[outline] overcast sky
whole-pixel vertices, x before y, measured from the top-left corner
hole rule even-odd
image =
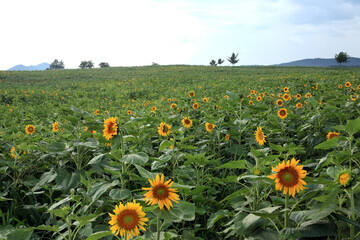
[[[182,1],[154,0],[63,0],[59,1],[47,0],[1,0],[0,5],[0,70],[5,70],[18,64],[35,65],[44,62],[50,63],[55,59],[63,60],[66,68],[77,68],[82,60],[93,60],[97,68],[100,62],[107,62],[112,66],[130,66],[149,65],[153,62],[161,64],[185,64],[208,65],[211,59],[226,59],[232,52],[239,53],[239,65],[269,65],[307,58],[333,58],[336,53],[343,51],[354,57],[360,57],[360,0],[226,0],[222,1],[210,0],[186,0]]]

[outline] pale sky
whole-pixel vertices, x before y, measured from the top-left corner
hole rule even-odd
[[[210,0],[130,0],[126,1],[118,0],[0,0],[0,70],[5,70],[19,64],[28,65],[36,65],[44,62],[51,63],[54,59],[63,60],[66,68],[77,68],[82,60],[92,60],[97,68],[100,62],[107,62],[112,66],[132,66],[151,65],[152,61],[162,65],[177,64],[208,65],[212,59],[226,59],[232,52],[239,53],[239,61],[237,65],[264,65],[277,64],[307,58],[333,58],[336,53],[343,51],[354,57],[360,57],[360,0],[226,0],[222,1]],[[223,65],[230,65],[226,60]]]

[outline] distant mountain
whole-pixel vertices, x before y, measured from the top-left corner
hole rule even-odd
[[[50,64],[48,63],[42,63],[40,64],[39,64],[35,66],[33,65],[29,66],[21,65],[22,64],[18,65],[17,65],[7,70],[10,71],[28,71],[41,70],[45,70],[50,67]]]
[[[329,59],[317,58],[313,58],[315,59],[306,59],[294,61],[286,63],[278,64],[275,66],[299,66],[318,67],[336,67],[340,65],[336,62],[335,58]],[[342,66],[347,67],[360,67],[360,58],[350,57],[347,63],[342,63]]]

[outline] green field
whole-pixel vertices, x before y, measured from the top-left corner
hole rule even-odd
[[[360,116],[360,68],[229,67],[187,66],[149,66],[75,70],[54,70],[23,72],[0,71],[0,223],[0,239],[122,239],[131,236],[136,239],[360,239],[360,234]],[[164,173],[165,181],[172,179],[172,185],[155,177]],[[121,232],[116,236],[109,228],[113,226]]]

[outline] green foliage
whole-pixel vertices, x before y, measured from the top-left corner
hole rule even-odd
[[[157,66],[85,69],[35,72],[0,72],[0,203],[0,239],[117,239],[110,231],[108,222],[116,204],[135,201],[140,203],[148,219],[146,231],[141,231],[139,239],[214,239],[337,239],[359,239],[360,200],[360,143],[359,100],[355,98],[359,93],[360,69],[312,68],[251,67],[242,68],[198,66]],[[279,163],[296,158],[307,172],[305,188],[286,201],[283,192],[275,190],[275,182],[267,177]],[[157,174],[164,174],[165,181],[172,179],[180,199],[170,210],[160,210],[157,204],[150,206],[144,201],[144,194]],[[118,117],[118,131],[110,141],[103,136],[104,120],[112,117]],[[169,136],[158,135],[160,121],[171,125]],[[259,145],[254,136],[258,126],[266,136],[264,145]],[[291,98],[281,107],[275,102],[284,96],[286,86]],[[340,173],[350,173],[352,179],[344,186],[339,179]],[[281,120],[277,115],[280,108],[286,108],[289,116]],[[193,127],[185,128],[181,121],[186,117],[192,120]],[[26,125],[32,125],[36,128],[32,136],[25,133]],[[216,127],[210,133],[204,128],[207,121]],[[52,131],[53,122],[59,123],[59,131]],[[334,132],[339,135],[328,139],[329,132]],[[288,226],[284,227],[285,213],[288,217]],[[198,110],[193,108],[194,101],[199,104]],[[188,96],[193,90],[196,96]],[[347,81],[352,85],[345,87]]]
[[[79,68],[83,69],[92,68],[94,67],[94,65],[93,61],[89,60],[91,61],[81,61],[80,66],[79,64]]]
[[[51,70],[56,69],[64,69],[65,67],[65,66],[62,60],[60,61],[59,62],[56,58],[50,65],[49,69]]]

